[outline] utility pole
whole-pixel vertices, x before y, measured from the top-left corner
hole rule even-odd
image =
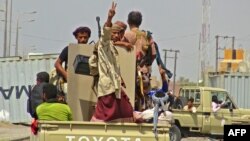
[[[3,57],[6,57],[7,53],[7,27],[8,13],[8,0],[6,0],[5,15],[5,20],[4,35],[4,47],[3,45],[4,48],[3,53]]]
[[[181,52],[179,50],[175,50],[169,49],[171,50],[163,49],[164,53],[165,51],[164,61],[164,65],[166,65],[166,58],[174,58],[175,59],[174,62],[174,76],[173,80],[174,78],[173,87],[173,92],[175,95],[175,89],[176,77],[176,73],[177,59],[177,53]],[[175,53],[174,57],[169,57],[165,56],[167,55],[167,52],[174,52]]]
[[[219,37],[220,36],[216,35],[216,58],[215,67],[215,71],[218,72],[218,48],[219,50],[218,44],[219,40],[218,42],[219,38]]]
[[[10,0],[10,13],[9,26],[9,41],[8,48],[8,52],[7,56],[10,56],[11,48],[11,37],[12,23],[12,0]]]
[[[198,52],[199,50],[198,57],[198,65],[199,63],[198,67],[198,71],[197,82],[197,86],[199,86],[200,79],[201,71],[200,73],[201,67],[201,56],[200,58],[201,54],[201,32],[199,35],[199,45]]]
[[[18,46],[19,42],[18,44],[19,38],[19,16],[17,20],[16,31],[16,43],[15,52],[15,56],[18,56],[18,49],[19,47]]]
[[[234,51],[234,46],[235,38],[233,35],[232,40],[232,48]]]
[[[175,88],[176,82],[175,84],[176,78],[176,71],[177,57],[177,53],[181,52],[178,50],[174,50],[175,54],[175,58],[174,67],[174,82],[173,91],[175,94]]]
[[[216,40],[216,58],[215,67],[215,71],[218,72],[218,60],[222,58],[219,58],[218,50],[219,51],[220,49],[224,49],[223,48],[219,48],[219,38],[222,38],[226,39],[231,38],[232,40],[232,50],[234,50],[235,37],[233,36],[229,37],[231,36],[221,36],[217,35],[215,36]]]
[[[17,19],[16,30],[16,43],[15,52],[15,56],[18,56],[20,54],[18,53],[19,47],[19,28],[20,28],[19,24],[21,15],[28,14],[34,14],[38,12],[34,11],[33,12],[29,12],[23,13],[18,15]],[[36,20],[28,20],[30,21],[25,21],[28,22],[32,22]]]
[[[164,66],[166,67],[167,54],[167,50],[165,49],[163,49],[164,53]]]

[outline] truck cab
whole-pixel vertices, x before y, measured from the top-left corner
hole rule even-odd
[[[174,101],[179,101],[177,106],[173,106],[173,115],[175,122],[179,127],[181,131],[187,135],[190,133],[203,134],[214,136],[218,136],[222,137],[224,130],[224,125],[239,124],[250,124],[250,109],[243,109],[239,108],[227,91],[225,89],[208,87],[201,87],[197,86],[191,87],[192,86],[187,86],[180,89],[179,94]],[[197,110],[195,113],[188,111],[183,110],[183,107],[187,104],[187,100],[191,97],[194,99],[194,105]],[[217,111],[213,113],[212,106],[212,97],[216,95],[220,103],[224,102],[223,106]]]

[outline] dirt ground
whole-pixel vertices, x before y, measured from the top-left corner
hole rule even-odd
[[[30,128],[26,126],[20,125],[11,124],[6,122],[0,122],[0,141],[11,141],[9,140],[20,141],[29,140],[30,132],[31,134]]]

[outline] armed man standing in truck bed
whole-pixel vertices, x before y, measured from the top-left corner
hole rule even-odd
[[[121,119],[128,119],[133,120],[133,108],[130,102],[128,97],[122,89],[122,82],[119,62],[118,60],[119,56],[118,52],[115,46],[119,40],[119,46],[123,46],[127,48],[133,47],[127,42],[120,42],[122,36],[121,32],[124,28],[118,24],[112,24],[112,19],[115,14],[116,5],[113,1],[111,8],[108,13],[108,17],[103,29],[103,34],[100,39],[98,46],[98,68],[99,74],[98,89],[98,100],[96,106],[95,112],[91,120],[94,121],[102,121],[106,122]]]

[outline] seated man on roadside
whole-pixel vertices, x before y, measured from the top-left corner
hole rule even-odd
[[[186,107],[185,105],[183,109],[186,111],[189,111],[193,113],[196,113],[197,109],[196,111],[196,107],[194,107],[193,102],[194,102],[194,98],[192,97],[191,96],[188,100]]]
[[[72,113],[70,107],[66,104],[59,102],[58,103],[57,94],[57,87],[52,84],[46,84],[43,88],[43,100],[44,102],[37,107],[36,111],[38,119],[39,120],[58,121],[71,121],[72,119]]]

